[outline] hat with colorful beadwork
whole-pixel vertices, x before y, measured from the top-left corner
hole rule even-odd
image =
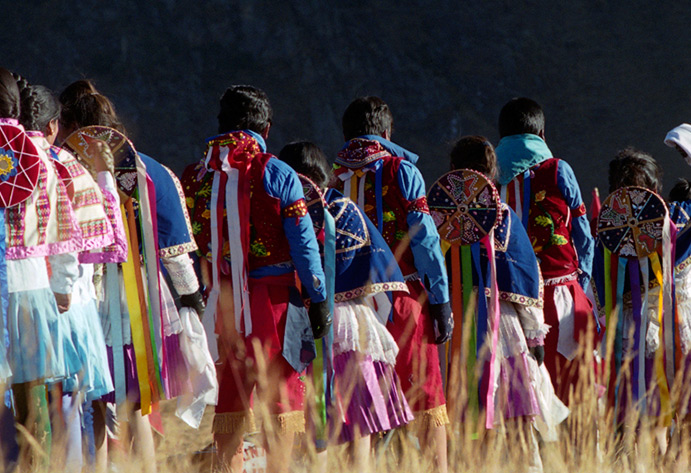
[[[93,173],[94,167],[94,161],[89,151],[89,146],[95,142],[100,141],[108,145],[112,158],[115,176],[119,191],[126,196],[131,196],[137,185],[137,176],[136,161],[137,153],[131,142],[120,132],[112,128],[101,126],[87,126],[79,129],[68,136],[62,146],[76,155],[80,161]]]

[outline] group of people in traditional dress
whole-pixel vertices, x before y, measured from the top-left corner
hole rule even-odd
[[[0,198],[3,204],[0,274],[3,343],[0,352],[0,382],[7,387],[0,415],[0,447],[4,467],[59,465],[70,471],[86,467],[105,472],[112,454],[136,454],[146,471],[156,471],[153,431],[161,428],[159,401],[177,398],[177,416],[197,428],[207,405],[213,405],[213,469],[243,471],[243,440],[248,432],[262,431],[268,471],[289,471],[296,434],[304,434],[317,449],[317,468],[325,471],[328,445],[348,444],[349,460],[358,472],[369,469],[375,435],[406,427],[436,471],[447,471],[448,429],[466,423],[474,431],[515,425],[529,439],[528,469],[542,471],[539,441],[555,440],[570,407],[593,395],[612,409],[616,427],[654,418],[663,451],[672,420],[685,424],[689,401],[687,361],[691,347],[688,215],[691,210],[691,183],[682,180],[671,192],[668,204],[659,195],[661,170],[649,154],[627,147],[609,163],[610,195],[589,218],[573,168],[553,155],[545,140],[545,119],[540,105],[528,98],[511,99],[499,112],[499,142],[496,148],[483,136],[460,137],[449,154],[449,170],[428,190],[416,163],[420,157],[391,141],[394,118],[386,102],[375,96],[357,97],[345,110],[342,121],[344,144],[332,165],[316,143],[290,142],[275,156],[266,151],[274,113],[267,95],[255,86],[239,85],[228,88],[220,99],[218,134],[208,139],[203,159],[186,167],[179,181],[171,170],[134,148],[110,100],[85,79],[72,83],[59,96],[0,67]],[[665,140],[691,163],[691,125],[673,129]]]

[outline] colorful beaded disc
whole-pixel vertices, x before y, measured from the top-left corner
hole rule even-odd
[[[26,133],[17,126],[3,123],[0,127],[0,206],[9,207],[19,204],[29,198],[37,184],[40,171],[40,160],[39,151]]]
[[[645,257],[656,251],[661,243],[664,221],[668,215],[668,210],[662,198],[648,189],[633,186],[618,189],[611,194],[603,201],[597,227],[598,235],[604,246],[613,253],[623,257],[633,257],[640,258]]]
[[[108,145],[112,153],[114,161],[114,172],[119,191],[128,196],[132,195],[137,185],[136,159],[137,153],[134,147],[125,135],[112,128],[101,126],[89,126],[80,129],[71,134],[62,146],[77,156],[80,161],[89,169],[93,169],[93,163],[87,152],[88,145],[95,140],[100,140]]]
[[[298,173],[298,176],[302,185],[304,196],[308,211],[312,220],[315,233],[319,234],[324,224],[324,214],[326,203],[323,194],[316,184],[310,179],[303,175]]]
[[[487,235],[500,221],[500,199],[497,191],[493,184],[482,174],[476,171],[465,169],[451,171],[444,175],[433,184],[428,193],[427,199],[431,215],[437,227],[441,238],[452,245],[470,245],[479,241]]]

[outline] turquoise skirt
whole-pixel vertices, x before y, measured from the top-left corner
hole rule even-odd
[[[64,355],[65,348],[75,350],[59,320],[60,315],[52,291],[48,288],[9,293],[8,321],[9,341],[7,361],[12,372],[12,384],[41,380],[55,380],[65,377],[68,373]]]

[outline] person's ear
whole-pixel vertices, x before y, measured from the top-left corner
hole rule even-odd
[[[544,129],[538,132],[538,136],[544,141],[546,141],[545,137],[545,133]]]
[[[48,123],[43,131],[45,137],[52,146],[58,134],[59,130],[59,123],[58,119],[53,119]]]
[[[391,136],[391,131],[389,128],[382,133],[382,137],[387,140],[390,140]]]
[[[271,127],[271,126],[270,122],[266,127],[261,133],[262,138],[267,139],[268,139],[269,132]]]

